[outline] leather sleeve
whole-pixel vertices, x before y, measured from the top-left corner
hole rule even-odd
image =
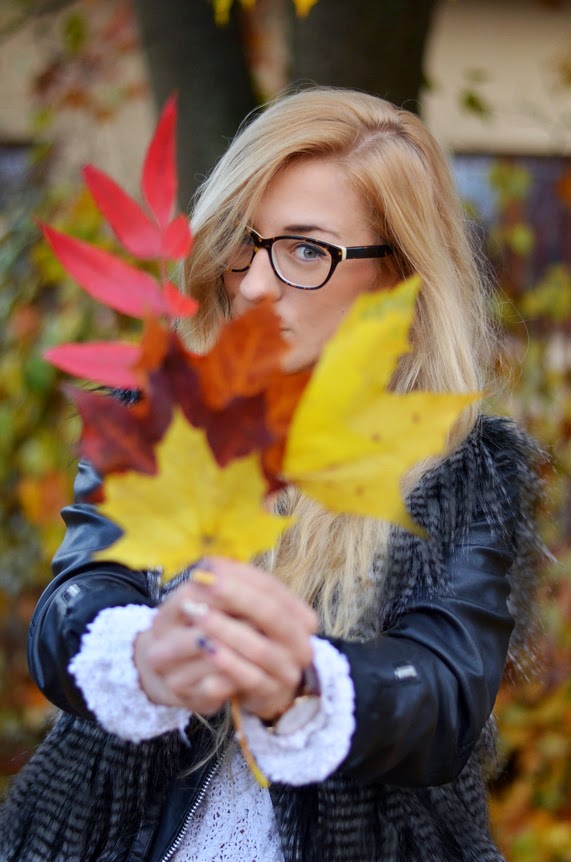
[[[349,754],[339,770],[360,780],[407,786],[431,786],[452,781],[462,770],[492,710],[502,677],[511,633],[514,625],[507,603],[510,590],[506,576],[513,559],[511,545],[514,514],[507,512],[504,529],[492,528],[481,514],[472,522],[467,539],[453,551],[447,562],[451,584],[450,594],[442,596],[419,594],[410,602],[397,623],[373,641],[359,644],[332,639],[332,643],[349,659],[356,694],[356,727]]]
[[[93,718],[67,669],[72,658],[79,649],[82,636],[88,625],[103,608],[136,604],[154,605],[148,592],[146,574],[132,570],[113,562],[91,561],[92,553],[108,546],[120,536],[120,530],[100,513],[96,506],[82,501],[101,483],[98,475],[87,462],[81,461],[75,484],[75,502],[61,512],[67,528],[64,540],[53,561],[54,578],[43,593],[36,608],[30,625],[28,639],[28,662],[31,674],[38,686],[48,699],[65,711],[88,718]]]

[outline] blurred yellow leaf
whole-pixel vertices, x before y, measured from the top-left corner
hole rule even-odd
[[[228,24],[230,15],[231,8],[233,4],[233,0],[212,0],[215,23],[219,26],[225,26]],[[240,0],[241,6],[249,10],[255,6],[256,0]]]
[[[219,26],[224,26],[228,23],[230,11],[233,1],[234,0],[212,0],[215,23]]]
[[[308,495],[315,498],[331,511],[356,513],[388,520],[415,532],[420,532],[406,511],[400,489],[401,478],[416,462],[442,451],[452,424],[466,406],[481,396],[477,393],[453,394],[415,393],[400,395],[385,390],[400,358],[409,349],[408,334],[421,281],[416,277],[404,282],[393,290],[373,293],[360,296],[325,349],[297,408],[288,437],[284,462],[284,475]]]
[[[233,0],[212,0],[215,23],[219,26],[224,26],[228,24]],[[311,9],[317,2],[317,0],[293,0],[296,12],[299,17],[306,17],[309,13]],[[240,0],[242,6],[247,9],[251,9],[255,7],[256,0]]]
[[[69,479],[65,474],[55,471],[51,471],[38,478],[29,476],[21,479],[18,488],[18,494],[23,511],[30,522],[39,526],[48,526],[57,519],[61,510],[69,500]]]
[[[492,164],[489,173],[489,180],[491,185],[498,197],[498,202],[502,210],[510,202],[525,199],[529,193],[534,181],[530,172],[525,168],[508,160],[499,159]]]
[[[317,0],[294,0],[294,4],[296,12],[299,17],[306,17],[317,2]]]
[[[510,250],[519,255],[526,256],[530,254],[534,247],[535,239],[533,230],[529,225],[522,222],[518,222],[508,227],[504,230],[504,239]]]
[[[158,474],[151,476],[133,472],[109,475],[105,481],[105,500],[100,509],[126,533],[113,546],[112,559],[136,569],[162,568],[167,580],[192,563],[209,554],[221,555],[244,561],[273,546],[281,532],[290,525],[291,519],[272,516],[263,509],[265,486],[256,455],[237,459],[221,470],[213,458],[203,431],[194,428],[177,412],[164,438],[157,448]],[[109,559],[109,549],[96,554],[97,559]]]

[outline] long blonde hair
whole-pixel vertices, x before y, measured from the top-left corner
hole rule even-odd
[[[397,249],[389,264],[403,277],[417,272],[423,283],[411,335],[414,350],[400,361],[391,386],[398,392],[420,390],[465,392],[482,389],[491,343],[486,311],[486,294],[469,241],[464,214],[444,154],[422,122],[415,115],[384,100],[360,92],[328,88],[313,88],[281,97],[246,124],[197,194],[192,220],[196,245],[185,269],[185,289],[200,302],[200,310],[184,332],[193,349],[204,350],[211,344],[230,311],[222,280],[224,258],[241,237],[269,183],[284,168],[298,159],[327,157],[339,163],[368,208],[372,226],[380,240],[389,242]],[[387,545],[388,525],[372,519],[330,514],[291,488],[279,500],[280,509],[299,516],[298,524],[284,536],[278,547],[262,561],[319,612],[324,633],[345,637],[354,636],[360,618],[372,596],[370,570],[373,558]],[[476,407],[465,411],[449,440],[449,452],[472,429],[478,411]],[[427,464],[406,478],[403,491],[409,490]]]

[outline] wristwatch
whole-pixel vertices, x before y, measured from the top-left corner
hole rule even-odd
[[[318,676],[314,666],[310,665],[303,673],[300,685],[292,702],[275,716],[268,720],[263,720],[263,724],[269,732],[279,736],[285,736],[293,733],[303,728],[319,711],[321,694]]]

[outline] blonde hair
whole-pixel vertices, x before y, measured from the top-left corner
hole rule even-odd
[[[444,154],[422,122],[415,115],[384,100],[359,92],[329,88],[313,88],[281,97],[246,124],[197,194],[192,220],[196,245],[185,269],[186,290],[200,302],[200,310],[184,333],[195,350],[207,350],[230,311],[222,280],[224,258],[241,237],[269,183],[288,165],[299,159],[327,158],[337,160],[368,209],[372,226],[380,241],[391,243],[397,251],[388,264],[399,277],[419,273],[423,283],[411,334],[413,349],[400,363],[391,385],[398,392],[418,390],[466,392],[484,388],[483,370],[487,365],[491,341],[486,312],[486,294],[469,241],[463,212]],[[369,518],[330,514],[291,488],[277,501],[281,511],[298,514],[300,520],[262,561],[319,612],[324,633],[345,637],[354,637],[363,611],[373,599],[370,572],[373,557],[387,545],[388,525]],[[452,432],[448,451],[452,450],[472,428],[478,411],[476,407],[466,410]],[[423,464],[405,479],[404,490],[410,490],[428,464]]]

